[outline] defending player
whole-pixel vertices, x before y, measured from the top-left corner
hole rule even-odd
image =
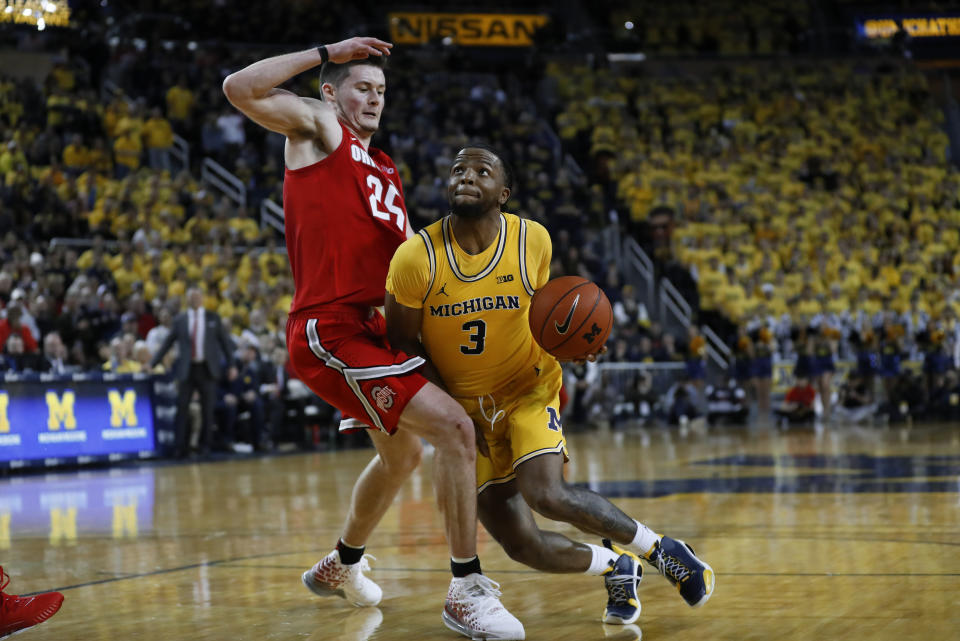
[[[385,81],[382,60],[393,45],[373,38],[353,38],[330,45],[265,59],[227,77],[222,88],[233,105],[264,128],[286,135],[284,193],[285,237],[296,290],[287,325],[287,346],[294,371],[314,392],[343,412],[342,430],[373,426],[370,435],[378,453],[356,481],[349,513],[336,549],[303,575],[303,583],[318,595],[340,595],[357,605],[376,605],[383,593],[366,575],[365,542],[422,456],[420,436],[435,446],[435,487],[451,552],[452,579],[444,610],[444,620],[468,636],[502,639],[523,639],[523,626],[499,603],[497,585],[482,574],[476,552],[475,435],[473,423],[459,404],[417,372],[424,359],[391,348],[385,338],[384,318],[374,307],[383,303],[386,272],[395,249],[411,234],[396,166],[385,153],[369,146],[384,107]],[[285,81],[320,64],[321,99],[303,98],[277,87]]]
[[[548,281],[552,250],[548,232],[540,225],[500,211],[509,196],[513,173],[495,150],[485,145],[470,145],[456,155],[447,184],[451,215],[427,227],[398,248],[389,268],[386,305],[387,329],[391,344],[427,359],[424,375],[446,388],[484,429],[490,456],[477,457],[480,520],[513,559],[542,571],[604,575],[609,598],[604,620],[609,623],[633,623],[641,610],[636,591],[642,571],[635,555],[615,548],[584,544],[538,528],[530,510],[617,542],[646,559],[677,586],[685,601],[695,607],[709,600],[714,586],[713,570],[698,559],[684,542],[659,536],[596,493],[568,485],[561,474],[567,451],[557,408],[562,373],[558,361],[535,344],[527,322],[530,297]]]

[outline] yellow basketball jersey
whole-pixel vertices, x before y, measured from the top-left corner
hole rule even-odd
[[[449,216],[428,226],[402,244],[393,257],[387,280],[387,290],[404,306],[423,309],[421,341],[452,395],[462,397],[489,394],[521,375],[532,374],[544,352],[534,340],[528,326],[529,305],[533,293],[548,281],[552,250],[549,234],[541,224],[510,214],[500,214],[500,234],[492,245],[476,256],[468,254],[461,249],[453,235]]]

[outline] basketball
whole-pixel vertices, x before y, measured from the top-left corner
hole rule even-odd
[[[605,343],[612,329],[613,319],[612,309],[609,301],[601,289],[594,283],[578,276],[564,276],[552,280],[536,292],[532,299],[529,314],[529,324],[534,338],[542,348],[560,360],[579,360],[598,352]]]

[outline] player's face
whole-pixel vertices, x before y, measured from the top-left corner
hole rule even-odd
[[[348,75],[337,88],[335,98],[341,118],[358,133],[372,134],[378,130],[380,119],[385,102],[385,77],[382,68],[364,64],[351,67]]]
[[[504,175],[502,163],[496,155],[484,149],[474,148],[466,148],[459,153],[454,160],[448,182],[448,200],[452,213],[467,218],[478,218],[490,212],[498,212],[502,204],[508,199],[510,192],[504,185]]]

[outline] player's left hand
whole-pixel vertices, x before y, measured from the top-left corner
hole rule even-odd
[[[594,353],[589,355],[585,358],[580,359],[576,359],[569,361],[561,361],[564,362],[571,362],[577,365],[583,365],[587,362],[596,362],[598,357],[604,354],[608,351],[606,345],[603,345],[598,351]]]
[[[344,63],[351,60],[367,58],[371,56],[389,56],[393,44],[373,37],[356,37],[327,45],[327,53],[331,62],[338,63]]]

